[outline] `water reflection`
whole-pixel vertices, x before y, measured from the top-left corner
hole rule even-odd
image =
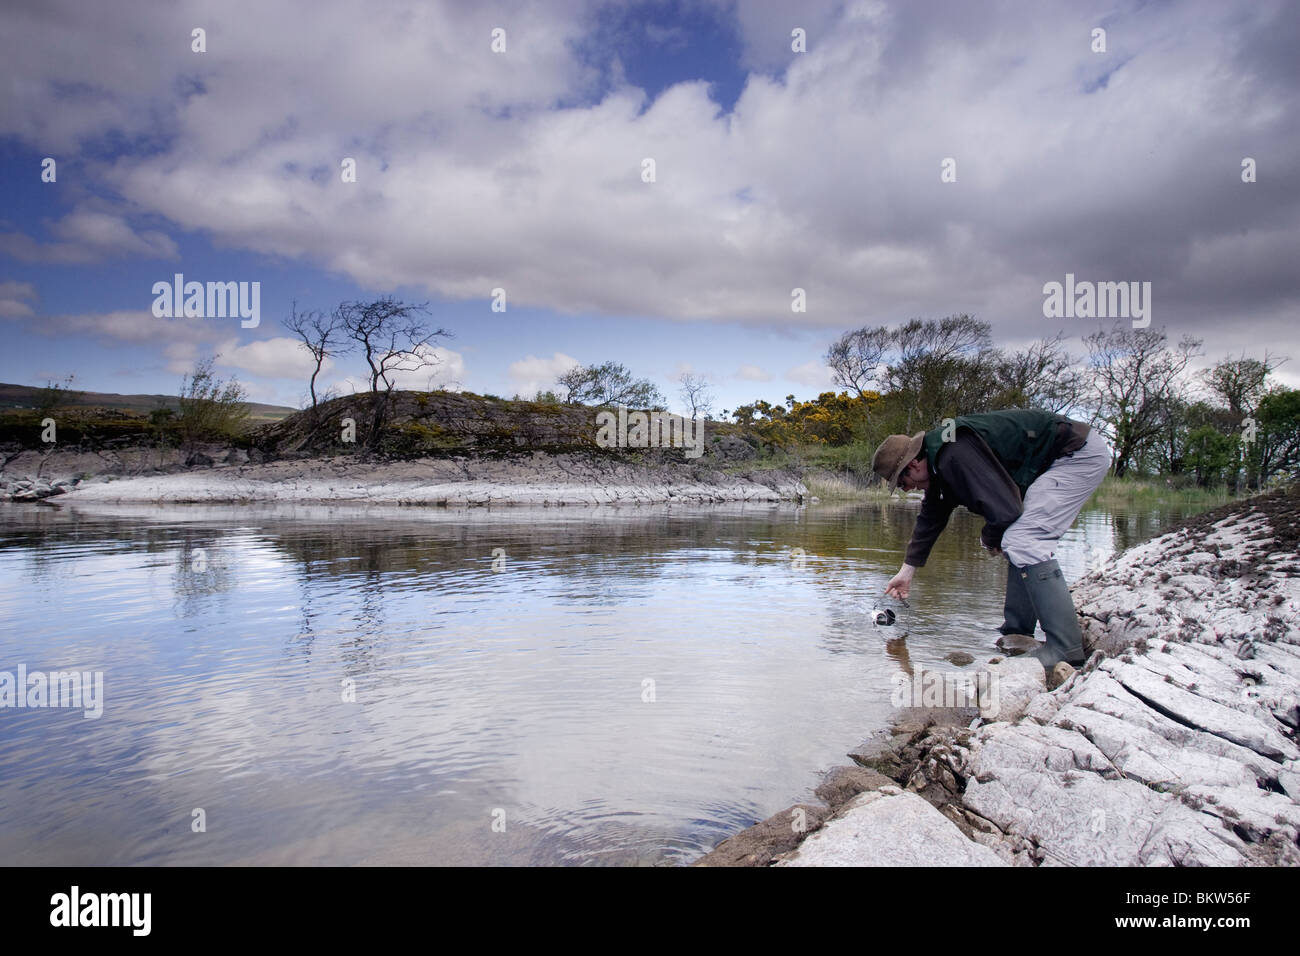
[[[943,658],[955,649],[987,657],[1000,616],[1005,565],[978,547],[978,519],[959,511],[937,545],[894,629],[875,628],[868,613],[899,564],[916,512],[913,503],[857,506],[512,510],[176,507],[0,508],[0,668],[104,670],[106,710],[98,722],[61,710],[0,710],[0,859],[15,863],[663,863],[690,860],[727,834],[810,794],[819,773],[890,718],[891,678],[900,671],[953,669]],[[1064,540],[1059,556],[1072,579],[1094,558],[1157,533],[1173,516],[1089,511]],[[206,811],[207,833],[192,828],[196,808]]]

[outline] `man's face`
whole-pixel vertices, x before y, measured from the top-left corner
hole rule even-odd
[[[928,489],[929,483],[928,466],[923,457],[910,462],[900,475],[899,486],[907,491]]]

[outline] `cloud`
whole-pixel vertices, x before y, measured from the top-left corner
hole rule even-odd
[[[315,361],[302,342],[296,338],[280,337],[253,341],[240,346],[233,340],[223,344],[218,351],[217,365],[242,370],[254,375],[272,379],[295,379],[304,383],[308,382],[315,368]],[[322,365],[322,374],[328,373],[333,368],[334,362],[328,357]]]
[[[516,393],[529,398],[540,391],[554,389],[557,378],[566,371],[583,364],[571,356],[556,351],[550,358],[540,358],[530,354],[526,358],[510,363],[508,370],[509,378]]]
[[[773,380],[773,375],[765,370],[753,365],[743,365],[737,371],[736,376],[744,380],[759,382],[767,382]]]
[[[80,208],[54,223],[50,231],[62,241],[45,243],[19,232],[0,233],[0,252],[28,263],[71,264],[93,263],[115,258],[174,259],[178,257],[178,248],[166,234],[156,230],[137,232],[120,216],[105,212]]]
[[[36,300],[37,294],[33,284],[11,280],[0,281],[0,318],[24,318],[34,316],[34,311],[29,302],[22,300]]]
[[[419,356],[419,362],[427,363],[414,368],[391,370],[387,376],[397,390],[433,391],[437,390],[462,391],[467,368],[462,354],[444,347],[422,345],[413,354]],[[352,374],[330,381],[326,387],[334,387],[342,394],[367,391],[371,388],[368,375]],[[408,358],[400,364],[413,366],[419,363]]]
[[[689,43],[689,36],[682,26],[663,26],[650,22],[646,22],[644,29],[645,36],[651,45],[662,47],[670,52],[675,52],[684,49]]]
[[[742,65],[760,72],[780,72],[803,54],[793,53],[791,32],[797,27],[805,30],[807,50],[811,52],[830,39],[844,7],[844,0],[803,0],[795,6],[784,0],[745,0],[734,7],[742,46]]]
[[[112,139],[127,151],[87,170],[134,208],[233,248],[308,262],[370,288],[412,287],[448,299],[485,298],[495,285],[508,288],[511,304],[550,310],[833,329],[962,311],[997,319],[1000,338],[1035,338],[1044,333],[1041,285],[1071,272],[1083,279],[1150,281],[1172,331],[1227,335],[1248,318],[1254,333],[1292,344],[1300,277],[1283,266],[1300,252],[1298,78],[1286,59],[1300,9],[1277,1],[1231,7],[1205,0],[1176,5],[1089,0],[1077,5],[978,5],[961,2],[875,3],[717,4],[735,23],[751,75],[729,114],[690,76],[653,100],[625,83],[602,89],[613,65],[578,57],[573,43],[591,32],[595,6],[586,2],[380,5],[363,13],[342,0],[306,4],[206,3],[89,5],[56,0],[7,12],[4,46],[12,106],[0,115],[0,131],[45,154]],[[68,261],[81,254],[166,255],[166,236],[83,215],[60,224],[60,241],[44,244],[12,232],[0,247],[27,261]],[[1255,263],[1253,283],[1206,282],[1198,269],[1204,261]],[[1109,53],[1092,53],[1088,26],[1107,22]],[[1243,185],[1238,164],[1245,154],[1260,160],[1261,181]],[[208,22],[208,54],[189,52],[189,29]],[[808,53],[788,51],[793,26],[808,30]],[[507,28],[508,52],[490,53],[489,30]],[[357,159],[358,182],[339,181],[341,157]],[[789,311],[793,287],[807,290],[808,312]],[[940,162],[956,159],[957,181],[940,182]],[[640,180],[644,157],[656,160],[656,182]]]
[[[818,360],[812,360],[787,370],[784,377],[790,381],[817,389],[825,390],[833,386],[833,371]]]

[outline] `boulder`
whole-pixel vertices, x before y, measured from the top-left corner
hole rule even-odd
[[[807,837],[795,851],[776,864],[782,866],[1004,866],[1008,864],[988,847],[967,838],[955,824],[921,797],[894,786],[888,786],[858,795],[841,814]]]

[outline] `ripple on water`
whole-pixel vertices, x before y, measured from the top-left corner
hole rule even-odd
[[[0,668],[103,671],[105,713],[96,721],[69,710],[9,710],[0,715],[0,857],[20,863],[433,863],[658,864],[689,861],[729,834],[810,795],[821,773],[890,717],[891,678],[907,668],[941,666],[950,650],[986,655],[999,622],[1005,566],[982,555],[975,520],[959,512],[921,575],[895,632],[873,627],[868,614],[900,560],[912,515],[872,508],[602,509],[461,513],[433,510],[264,509],[172,508],[0,513]],[[1102,512],[1085,517],[1062,543],[1062,565],[1075,577],[1098,548],[1114,548],[1139,531]],[[197,840],[190,823],[198,807],[206,813],[220,839]]]

